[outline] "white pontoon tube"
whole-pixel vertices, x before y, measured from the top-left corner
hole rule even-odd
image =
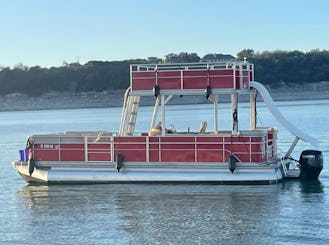
[[[297,128],[288,121],[286,119],[281,113],[275,105],[268,91],[265,87],[265,86],[260,83],[253,81],[254,82],[250,82],[250,86],[257,90],[257,91],[261,96],[263,100],[267,107],[282,126],[283,126],[292,134],[298,138],[304,141],[309,143],[315,147],[319,146],[318,140],[314,138],[307,134],[303,132],[299,129]]]

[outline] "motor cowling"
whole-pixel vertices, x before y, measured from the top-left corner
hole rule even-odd
[[[323,168],[323,156],[321,151],[315,150],[305,150],[301,153],[299,161],[300,167],[300,178],[304,180],[313,180],[317,179],[319,175]]]

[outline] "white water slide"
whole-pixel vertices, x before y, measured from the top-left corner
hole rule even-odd
[[[250,82],[250,86],[257,90],[257,91],[261,96],[263,100],[267,107],[273,115],[278,121],[283,126],[292,134],[302,140],[309,143],[315,147],[319,146],[318,140],[314,138],[307,134],[303,132],[290,123],[281,113],[275,105],[267,89],[260,83],[253,81],[254,82]]]

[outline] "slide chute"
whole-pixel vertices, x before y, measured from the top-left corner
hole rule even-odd
[[[315,147],[319,146],[318,140],[314,138],[307,134],[303,132],[290,123],[281,113],[275,105],[273,100],[271,96],[265,86],[260,83],[253,81],[254,82],[250,82],[250,86],[255,89],[257,90],[257,91],[261,96],[265,104],[270,111],[280,124],[288,130],[289,132],[297,137],[302,140],[309,143]]]

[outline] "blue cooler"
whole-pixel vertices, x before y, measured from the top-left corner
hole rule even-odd
[[[26,150],[19,150],[20,160],[21,161],[28,161],[28,153],[29,153],[28,149],[24,149]]]

